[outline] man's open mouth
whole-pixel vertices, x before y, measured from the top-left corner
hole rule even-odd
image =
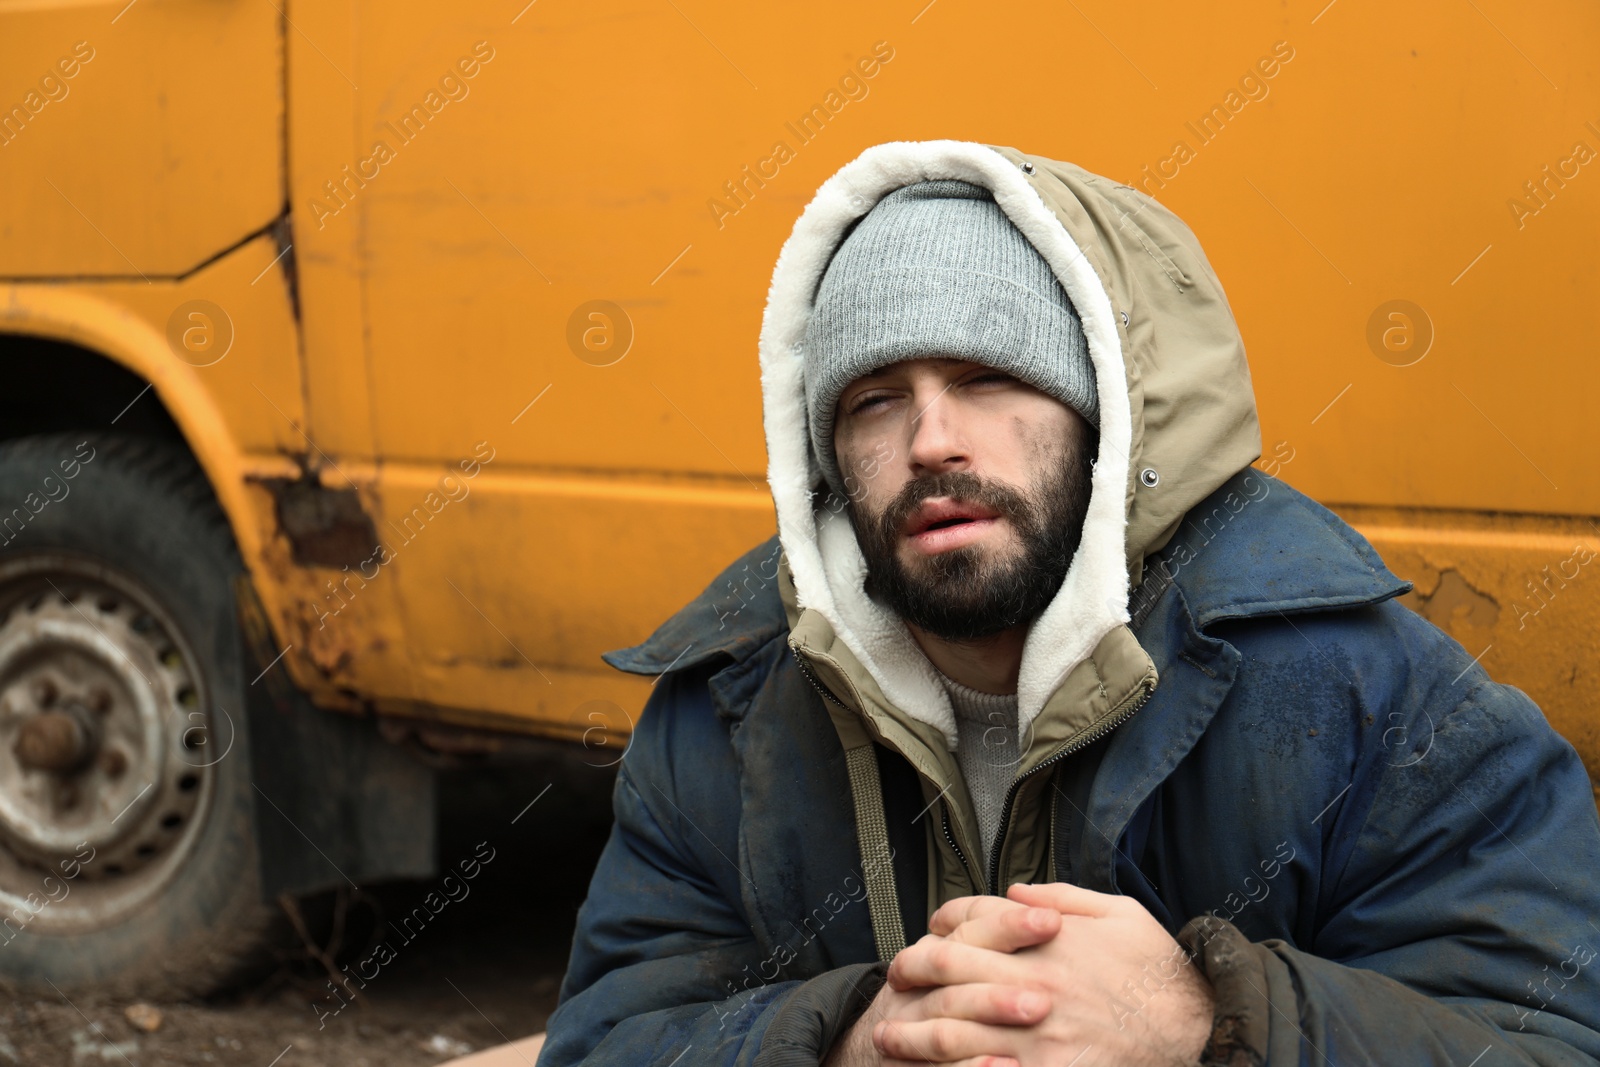
[[[915,541],[965,541],[965,537],[939,536],[939,531],[956,531],[963,526],[988,526],[1001,515],[993,509],[947,498],[934,498],[924,502],[906,522],[906,536]]]

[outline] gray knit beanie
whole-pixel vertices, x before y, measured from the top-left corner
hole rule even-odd
[[[838,397],[853,380],[901,360],[933,356],[962,358],[1001,369],[1067,404],[1099,429],[1098,400],[1094,373],[1079,317],[1047,262],[1007,217],[985,187],[954,178],[917,182],[891,192],[857,222],[839,246],[825,271],[803,341],[805,387],[812,445],[829,486],[837,493],[849,495],[835,458],[833,434]]]

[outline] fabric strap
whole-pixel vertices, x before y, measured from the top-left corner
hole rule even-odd
[[[846,765],[853,796],[859,845],[875,942],[880,960],[889,961],[906,945],[888,838],[875,746],[870,743],[847,750]]]

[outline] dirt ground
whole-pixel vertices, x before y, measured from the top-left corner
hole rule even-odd
[[[91,1065],[234,1065],[250,1067],[423,1067],[543,1031],[565,969],[575,915],[605,836],[607,810],[596,811],[592,796],[577,819],[556,800],[527,836],[482,869],[470,896],[442,910],[361,992],[361,1000],[323,1018],[313,1003],[330,1007],[326,972],[307,950],[288,946],[276,971],[240,989],[202,1002],[152,1004],[162,1018],[153,1033],[141,1030],[126,1016],[133,1000],[104,1001],[85,995],[0,1001],[0,1067],[87,1067]],[[351,904],[340,966],[364,956],[373,923],[406,914],[436,887],[436,880],[364,888],[367,898]],[[472,822],[448,817],[440,832],[441,859],[473,854]]]

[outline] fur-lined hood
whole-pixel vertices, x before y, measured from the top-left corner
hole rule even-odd
[[[950,704],[934,670],[898,617],[865,596],[863,558],[846,515],[826,506],[809,437],[800,345],[821,277],[849,225],[894,189],[920,181],[952,177],[981,185],[1050,265],[1081,318],[1100,395],[1101,433],[1084,533],[1061,590],[1029,632],[1019,678],[1019,727],[1024,737],[1066,678],[1129,621],[1129,592],[1141,580],[1144,557],[1166,545],[1187,510],[1260,455],[1260,434],[1243,342],[1225,296],[1193,233],[1179,218],[1147,195],[1069,164],[973,141],[888,142],[868,149],[825,182],[799,218],[776,263],[759,340],[768,471],[796,614],[814,611],[892,705],[943,734],[952,750],[957,736]]]

